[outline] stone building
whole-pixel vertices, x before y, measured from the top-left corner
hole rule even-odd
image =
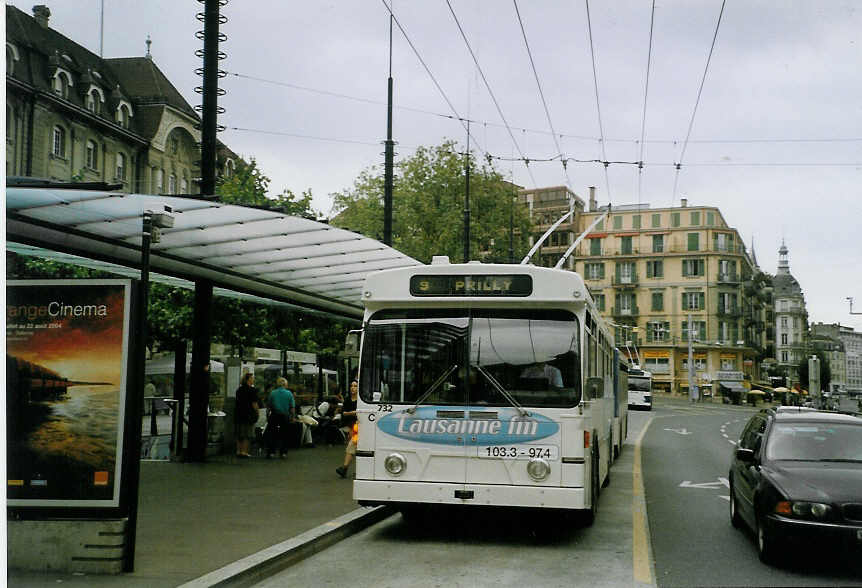
[[[832,370],[832,382],[839,384],[840,389],[852,393],[862,393],[862,332],[855,331],[852,327],[836,324],[813,323],[811,327],[811,340],[827,339],[840,343],[843,348],[844,357],[843,374],[840,362],[840,357],[836,357],[836,364],[829,363]],[[843,381],[836,378],[836,373],[844,377]]]
[[[199,194],[199,164],[200,118],[152,60],[148,50],[146,56],[116,59],[103,59],[49,27],[50,10],[45,6],[34,6],[32,17],[12,6],[6,5],[6,175],[35,177],[61,181],[103,182],[120,185],[119,191],[170,194]],[[220,144],[217,167],[220,173],[231,174],[237,156]]]
[[[773,299],[775,334],[775,357],[778,369],[784,373],[793,382],[798,381],[798,366],[807,354],[808,317],[802,288],[790,272],[788,255],[789,251],[783,241],[779,251],[779,259],[777,272],[773,279]]]

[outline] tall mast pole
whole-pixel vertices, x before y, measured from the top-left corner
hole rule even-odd
[[[393,175],[394,143],[392,139],[393,82],[392,73],[392,30],[393,16],[390,12],[389,51],[389,66],[388,89],[387,116],[387,139],[385,143],[384,191],[384,230],[383,243],[389,246],[392,246],[392,211]]]

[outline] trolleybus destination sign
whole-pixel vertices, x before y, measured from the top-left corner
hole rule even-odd
[[[516,274],[475,274],[471,275],[415,275],[410,278],[410,293],[414,296],[475,296],[522,297],[529,296],[533,289],[532,277],[528,275]]]

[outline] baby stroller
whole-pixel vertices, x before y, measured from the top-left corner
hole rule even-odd
[[[339,427],[339,420],[334,417],[336,402],[332,401],[323,401],[313,410],[312,415],[318,422],[318,426],[314,428],[312,433],[315,443],[325,443],[328,445],[333,445],[344,444],[346,440],[344,433]]]

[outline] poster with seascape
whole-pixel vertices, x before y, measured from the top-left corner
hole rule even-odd
[[[7,502],[9,506],[109,508],[119,506],[123,452],[124,418],[128,380],[131,282],[127,280],[29,280],[6,282],[6,305]]]

